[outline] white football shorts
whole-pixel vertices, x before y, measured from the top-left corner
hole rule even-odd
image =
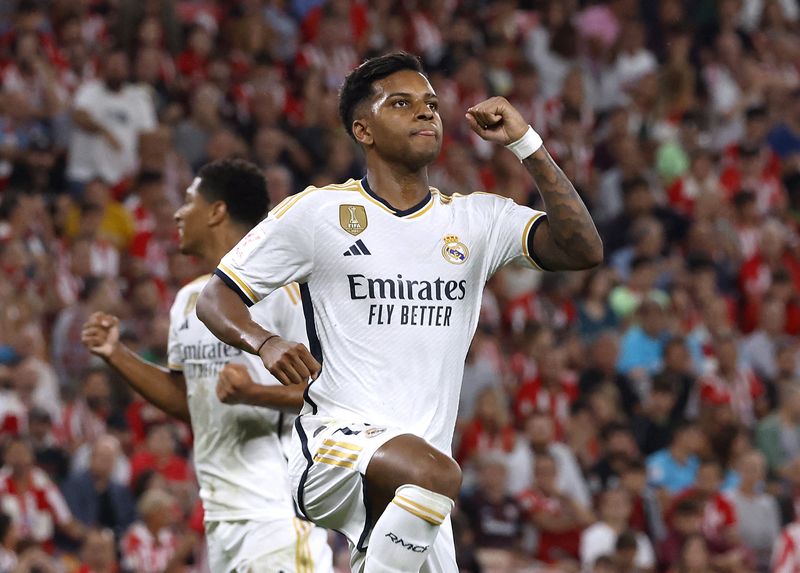
[[[304,520],[293,518],[289,520],[262,522],[249,520],[233,521],[205,521],[209,568],[212,573],[333,573],[332,552],[327,540],[328,532]],[[276,539],[284,536],[275,534],[276,525],[287,528],[291,533],[294,540],[287,545],[285,542],[276,547]]]
[[[289,455],[289,474],[295,500],[302,513],[310,520],[321,527],[341,532],[348,539],[351,550],[351,568],[353,573],[362,573],[372,527],[369,517],[369,501],[366,491],[365,473],[372,456],[384,444],[396,436],[409,433],[400,429],[374,425],[364,422],[349,422],[308,414],[296,418]],[[427,560],[420,573],[457,573],[457,569],[451,522],[449,516],[441,527]]]

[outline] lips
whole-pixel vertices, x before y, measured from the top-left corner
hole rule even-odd
[[[412,132],[412,135],[416,135],[426,137],[437,137],[437,133],[435,130],[429,129],[424,129],[420,130],[416,130]]]

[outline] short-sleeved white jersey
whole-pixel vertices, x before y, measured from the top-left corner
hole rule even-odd
[[[484,284],[499,267],[513,261],[538,268],[528,243],[545,214],[516,204],[512,200],[484,193],[450,197],[433,190],[419,205],[400,213],[374,194],[365,179],[306,190],[282,202],[224,258],[215,272],[248,303],[253,304],[281,286],[296,280],[300,285],[312,352],[322,363],[321,375],[309,386],[304,411],[340,419],[400,427],[429,441],[441,451],[450,452],[465,357],[477,324]]]
[[[183,372],[186,382],[188,402],[194,437],[194,463],[207,520],[266,520],[292,518],[295,514],[289,486],[284,446],[291,433],[291,424],[295,416],[264,408],[244,405],[225,405],[218,400],[216,389],[219,373],[227,363],[245,363],[252,378],[260,384],[280,384],[264,367],[259,358],[227,345],[218,340],[196,316],[195,302],[210,276],[206,275],[183,287],[178,293],[171,309],[168,354],[169,369]],[[249,309],[256,322],[288,339],[306,343],[304,318],[300,308],[300,293],[297,284],[289,284]]]

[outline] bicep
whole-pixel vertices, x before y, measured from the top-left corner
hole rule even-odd
[[[552,271],[573,270],[581,270],[585,269],[585,265],[575,261],[566,251],[559,247],[553,239],[549,220],[545,217],[531,238],[532,240],[531,250],[541,262],[541,268]]]

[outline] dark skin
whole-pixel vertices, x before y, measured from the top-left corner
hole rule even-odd
[[[93,314],[84,326],[82,333],[82,341],[92,353],[102,358],[119,373],[138,392],[147,400],[173,417],[190,422],[184,373],[172,371],[144,360],[119,341],[119,319],[112,315],[99,312]],[[243,238],[249,229],[231,220],[225,203],[221,201],[209,202],[193,185],[187,190],[184,204],[175,213],[182,253],[196,256],[214,265]],[[249,376],[244,366],[228,364],[221,370],[219,386],[224,384],[224,391],[217,390],[221,401],[229,404],[244,403],[297,413],[302,405],[304,384],[289,386],[265,386],[256,384]]]
[[[426,78],[415,71],[403,70],[373,83],[373,97],[356,107],[352,127],[353,135],[365,152],[368,181],[377,194],[399,211],[417,204],[430,193],[427,166],[435,161],[441,149],[442,125],[435,92]],[[586,208],[572,185],[543,147],[523,162],[537,182],[549,217],[539,226],[534,239],[535,252],[547,268],[553,270],[586,269],[602,261],[602,243]],[[249,319],[246,307],[232,290],[215,277],[205,288],[198,301],[197,314],[222,341],[260,356],[265,366],[284,384],[297,384],[319,375],[320,366],[305,347],[275,337]],[[406,434],[390,440],[375,453],[366,471],[367,490],[373,510],[373,520],[377,519],[394,496],[396,488],[405,484],[413,484],[455,499],[460,491],[461,472],[456,462],[417,436]],[[521,116],[504,98],[492,98],[467,110],[466,118],[471,128],[484,139],[505,145],[521,138],[529,128]]]

